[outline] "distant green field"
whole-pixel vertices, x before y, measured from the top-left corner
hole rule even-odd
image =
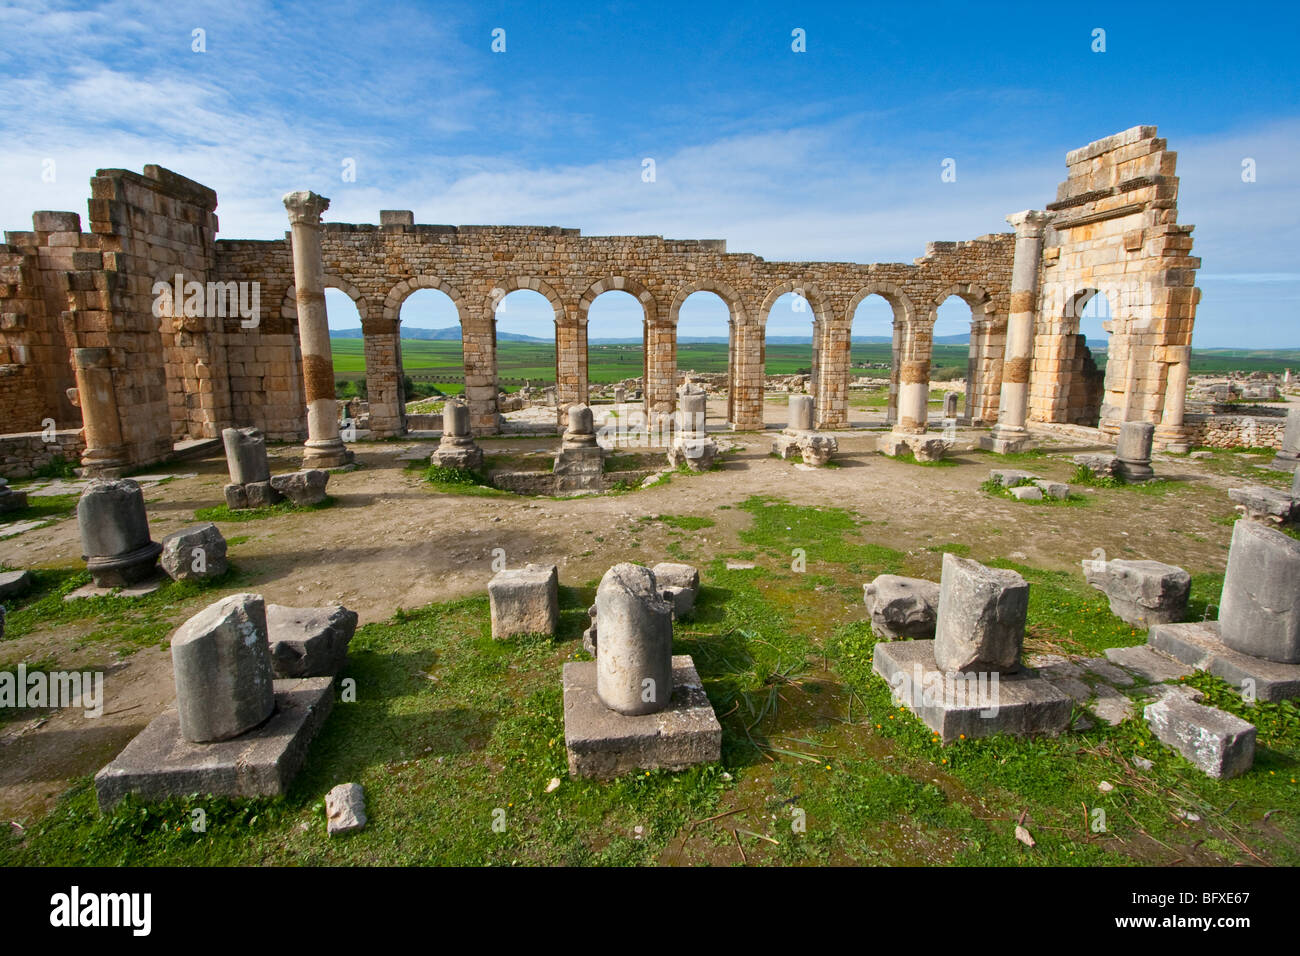
[[[432,381],[443,391],[458,391],[456,384],[463,379],[462,357],[460,341],[402,340],[404,373],[417,380]],[[1191,366],[1192,373],[1218,373],[1236,370],[1282,372],[1286,367],[1300,368],[1300,350],[1255,351],[1218,349],[1193,351]],[[498,343],[499,377],[506,383],[527,379],[538,385],[554,382],[554,345],[516,342]],[[589,379],[594,383],[607,383],[641,375],[644,353],[639,345],[599,345],[590,347]],[[727,346],[723,344],[683,344],[678,346],[678,367],[703,372],[724,372],[727,367]],[[792,374],[811,366],[810,345],[768,345],[766,352],[767,374]],[[335,372],[338,379],[361,379],[365,370],[362,339],[333,338],[332,345]],[[968,356],[967,345],[939,345],[933,347],[932,368],[957,370],[964,374]],[[891,350],[889,344],[854,344],[850,355],[853,364],[889,363]],[[855,375],[887,377],[887,369],[855,369]],[[1098,366],[1105,367],[1105,352],[1093,353]]]

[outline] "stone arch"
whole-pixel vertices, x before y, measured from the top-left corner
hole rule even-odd
[[[463,317],[465,313],[465,299],[451,284],[436,276],[418,276],[404,279],[391,289],[385,298],[382,315],[385,320],[400,321],[401,306],[408,297],[416,291],[423,289],[433,289],[443,292],[451,299],[457,310],[458,317]]]
[[[814,320],[834,321],[834,314],[824,294],[812,283],[803,282],[799,280],[788,280],[772,288],[764,298],[757,317],[759,327],[765,330],[770,311],[777,300],[786,293],[796,293],[807,301],[812,310]]]
[[[334,275],[324,275],[321,288],[331,288],[342,291],[352,299],[363,323],[371,317],[367,299],[356,286],[346,280]],[[281,314],[283,318],[296,323],[297,319],[296,304],[296,286],[291,283],[287,289],[282,304]]]
[[[853,318],[857,308],[864,300],[872,295],[879,295],[887,301],[893,309],[895,325],[911,322],[915,315],[915,307],[912,300],[902,288],[888,281],[876,281],[863,286],[850,300],[846,310],[845,319],[851,327]]]
[[[553,308],[557,329],[565,320],[567,313],[560,295],[546,281],[533,277],[521,277],[507,278],[495,284],[489,295],[490,311],[494,311],[496,306],[511,292],[519,290],[528,290],[540,293],[549,301]]]
[[[741,324],[746,321],[743,301],[739,293],[727,283],[719,280],[702,279],[687,284],[677,291],[670,306],[666,321],[675,329],[678,323],[680,309],[687,298],[696,292],[704,291],[716,294],[730,308],[732,323]]]
[[[642,306],[647,326],[657,321],[656,301],[652,293],[642,284],[636,280],[621,276],[610,276],[594,282],[583,294],[578,303],[578,322],[585,326],[591,303],[600,295],[608,291],[621,291],[629,293],[639,300]]]

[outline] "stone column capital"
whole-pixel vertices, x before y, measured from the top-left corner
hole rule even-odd
[[[1034,210],[1024,210],[1005,217],[1007,222],[1015,228],[1017,238],[1041,238],[1045,228],[1053,217],[1051,213]]]
[[[321,214],[329,208],[330,200],[306,189],[285,194],[282,200],[288,212],[291,225],[302,225],[319,226]]]

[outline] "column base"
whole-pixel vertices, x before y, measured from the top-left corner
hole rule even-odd
[[[991,436],[982,436],[979,440],[979,446],[982,450],[986,450],[999,454],[1011,454],[1023,451],[1029,442],[1028,436],[1016,439],[1004,438],[999,438]]]
[[[1180,425],[1178,426],[1157,426],[1154,433],[1154,442],[1166,452],[1174,454],[1184,454],[1190,451],[1190,444],[1187,433],[1187,429]]]
[[[340,438],[330,442],[319,445],[308,444],[304,449],[303,462],[303,469],[325,469],[344,466],[353,462],[354,458],[353,452],[347,449]]]

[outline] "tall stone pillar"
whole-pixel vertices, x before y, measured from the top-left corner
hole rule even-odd
[[[1162,419],[1155,433],[1156,440],[1161,442],[1165,451],[1175,453],[1184,453],[1190,449],[1187,431],[1184,425],[1184,412],[1190,362],[1190,346],[1169,346],[1164,349],[1164,360],[1167,364],[1165,392]]]
[[[324,291],[320,215],[329,205],[329,200],[309,191],[296,191],[285,195],[282,200],[288,212],[292,233],[292,250],[295,278],[296,304],[303,369],[305,399],[308,412],[308,438],[305,442],[303,468],[337,468],[353,459],[340,437],[331,350]]]
[[[1034,334],[1044,230],[1051,217],[1049,213],[1026,209],[1005,218],[1016,230],[1009,313],[997,423],[993,427],[992,436],[981,439],[981,447],[1000,453],[1014,452],[1022,449],[1028,438],[1026,424],[1029,393],[1029,376],[1033,358]]]
[[[400,348],[400,325],[397,319],[382,319],[363,318],[361,322],[367,386],[366,392],[370,413],[370,433],[373,438],[387,438],[403,434],[406,430]]]
[[[71,351],[77,385],[74,402],[81,410],[85,442],[82,464],[89,477],[119,477],[129,465],[129,456],[123,439],[114,379],[112,350],[108,348],[76,348]]]
[[[933,324],[911,328],[906,336],[898,367],[897,419],[893,427],[893,433],[904,435],[920,435],[926,432],[928,425],[929,382],[933,341]]]

